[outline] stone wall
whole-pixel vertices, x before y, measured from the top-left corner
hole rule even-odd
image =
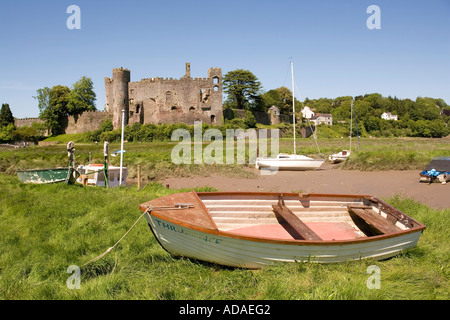
[[[38,123],[44,123],[44,121],[38,118],[23,118],[21,119],[15,119],[15,126],[18,127],[22,127],[26,126],[30,127],[33,123],[37,122]]]
[[[257,122],[262,124],[265,125],[274,125],[282,123],[292,124],[292,116],[282,114],[278,115],[276,115],[270,112],[255,111],[251,111],[253,115],[254,115]],[[235,109],[231,110],[229,109],[225,109],[224,112],[224,116],[226,117],[230,117],[234,116],[230,114],[230,112],[234,112],[238,118],[244,119],[245,117],[245,110],[239,109]]]
[[[67,117],[63,122],[63,127],[66,134],[70,134],[81,133],[89,131],[93,131],[99,129],[102,122],[108,119],[112,119],[113,115],[112,112],[102,111],[88,111],[80,115],[76,118],[72,116]]]
[[[125,124],[139,123],[144,124],[177,123],[181,122],[190,125],[196,121],[200,121],[210,124],[220,125],[222,118],[222,72],[220,68],[209,68],[206,78],[192,78],[190,72],[190,64],[186,62],[186,74],[179,79],[167,78],[145,78],[139,81],[130,82],[130,70],[122,68],[113,69],[113,78],[105,78],[106,110],[113,113],[113,125],[115,129],[121,126],[121,112],[125,109]]]
[[[190,64],[186,62],[186,74],[179,79],[167,78],[146,78],[139,81],[131,82],[130,70],[123,68],[113,68],[113,78],[105,77],[105,111],[92,111],[86,112],[76,117],[70,116],[63,120],[62,125],[66,134],[82,133],[99,129],[101,123],[107,119],[111,120],[115,129],[121,128],[122,122],[122,110],[125,110],[125,123],[131,125],[135,123],[147,124],[176,123],[184,123],[192,126],[196,120],[208,124],[221,125],[223,113],[222,106],[222,70],[218,68],[209,68],[206,78],[191,78]],[[256,121],[265,125],[277,124],[281,122],[292,123],[291,117],[272,112],[265,112],[253,111]],[[16,127],[26,126],[30,126],[34,122],[44,123],[38,118],[27,118],[25,119],[16,119]],[[235,110],[238,117],[244,118],[245,110]]]

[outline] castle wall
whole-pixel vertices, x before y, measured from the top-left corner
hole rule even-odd
[[[36,122],[39,123],[44,123],[44,121],[38,118],[28,118],[16,119],[15,117],[15,126],[18,127],[22,127],[26,126],[31,127],[32,124]]]
[[[129,83],[129,123],[140,121],[143,123],[171,123],[182,122],[188,124],[192,124],[196,121],[201,121],[210,124],[220,125],[222,117],[222,105],[221,72],[219,68],[217,74],[213,76],[216,78],[193,78],[186,76],[180,79],[164,79],[160,78],[142,79],[141,81]],[[218,84],[213,84],[215,80]],[[136,115],[140,113],[140,117]]]
[[[257,122],[262,124],[265,125],[273,125],[277,124],[284,123],[292,124],[292,117],[288,115],[283,114],[279,115],[275,115],[271,112],[251,111],[253,115],[254,115]],[[245,110],[238,109],[234,109],[238,118],[244,119],[245,117]]]
[[[129,69],[119,68],[113,69],[113,78],[105,77],[105,111],[97,111],[85,112],[77,117],[70,116],[64,119],[62,125],[66,134],[80,133],[97,130],[102,122],[108,118],[112,120],[114,129],[120,128],[122,124],[122,110],[125,110],[125,123],[131,125],[135,123],[147,124],[174,123],[183,123],[191,125],[196,121],[201,121],[209,124],[222,125],[222,72],[220,68],[209,68],[206,78],[191,78],[190,73],[190,64],[186,62],[186,73],[182,78],[178,79],[149,78],[134,82],[130,82],[131,76]],[[34,122],[44,122],[36,117],[27,119],[16,119],[16,127],[30,125]]]
[[[69,116],[64,119],[62,124],[66,134],[70,134],[81,133],[89,131],[93,131],[99,129],[102,122],[108,119],[112,120],[113,116],[113,112],[103,111],[88,111],[78,116],[76,120],[74,116]]]

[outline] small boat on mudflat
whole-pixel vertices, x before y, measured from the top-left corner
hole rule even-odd
[[[22,183],[39,184],[43,184],[60,183],[64,182],[68,184],[73,184],[78,176],[77,171],[72,168],[65,167],[65,168],[38,169],[21,170],[17,170],[17,174],[19,179]]]
[[[277,263],[291,263],[308,261],[320,263],[336,263],[369,258],[379,260],[392,257],[416,245],[425,226],[377,198],[366,195],[314,194],[246,192],[192,192],[169,195],[140,204],[139,209],[145,213],[145,217],[154,235],[162,247],[172,255],[186,257],[227,266],[246,268],[258,268]]]
[[[350,155],[350,151],[346,150],[343,150],[338,153],[330,155],[329,158],[328,158],[331,163],[336,164],[334,163],[339,163],[345,161]]]
[[[293,120],[292,118],[293,126],[293,147],[294,151],[293,154],[283,153],[278,154],[275,158],[263,157],[259,157],[256,159],[255,166],[256,169],[266,169],[274,171],[282,170],[293,171],[298,171],[315,170],[319,168],[325,161],[324,159],[316,159],[303,155],[298,155],[296,152],[296,141],[295,143],[296,132],[295,128],[296,124],[295,98],[294,91],[294,77],[293,64],[291,61],[292,85],[292,99],[293,103],[292,108]],[[315,140],[315,134],[314,137]]]
[[[434,157],[426,167],[424,170],[419,173],[420,177],[420,181],[431,183],[434,182],[440,182],[444,184],[450,181],[450,157]]]
[[[260,169],[282,170],[295,171],[316,170],[326,161],[322,159],[314,159],[303,155],[291,154],[279,153],[276,158],[256,158],[255,168]]]
[[[67,145],[67,149],[69,160],[69,167],[63,167],[44,169],[33,169],[17,170],[17,175],[19,179],[22,183],[39,184],[44,184],[59,183],[64,182],[67,184],[74,184],[79,175],[78,171],[74,169],[74,156],[75,146],[74,142],[70,141]]]

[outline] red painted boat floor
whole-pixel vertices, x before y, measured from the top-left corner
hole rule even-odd
[[[348,223],[342,222],[309,222],[305,224],[316,233],[321,239],[326,241],[335,240],[344,240],[355,239],[361,237],[357,230]],[[270,224],[268,225],[260,225],[229,230],[228,232],[239,235],[257,237],[273,238],[283,240],[290,240],[294,239],[281,224]]]

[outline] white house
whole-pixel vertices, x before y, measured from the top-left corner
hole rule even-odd
[[[382,120],[383,119],[388,120],[393,120],[397,121],[398,119],[398,115],[393,115],[389,112],[386,113],[386,112],[381,115]]]
[[[314,115],[315,117],[315,113],[307,106],[306,106],[301,110],[302,116],[302,117],[306,119],[311,119]]]
[[[319,125],[323,123],[324,123],[327,125],[332,125],[332,115],[330,114],[325,114],[317,113],[316,115],[311,118],[311,121],[315,123],[315,125]]]

